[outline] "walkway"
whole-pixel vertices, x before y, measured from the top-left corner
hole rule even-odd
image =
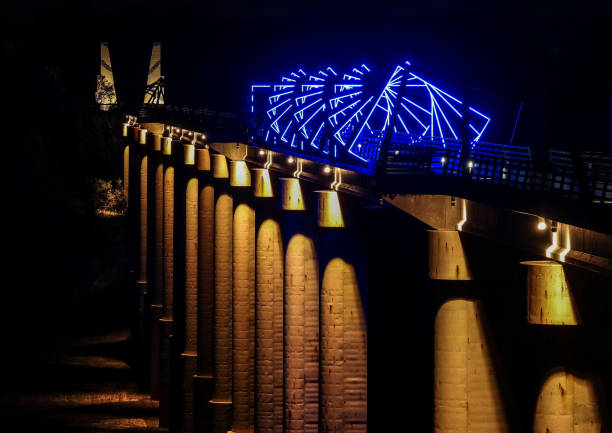
[[[32,372],[17,386],[11,387],[0,400],[3,424],[10,426],[5,432],[139,432],[160,432],[165,430],[157,428],[157,402],[151,401],[148,395],[139,390],[134,372],[124,359],[129,351],[129,335],[127,331],[116,331],[103,335],[83,337],[67,341],[48,353],[43,354],[26,369],[22,366],[19,370]]]

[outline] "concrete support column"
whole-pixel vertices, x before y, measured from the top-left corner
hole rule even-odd
[[[283,305],[284,259],[282,239],[279,223],[271,217],[267,217],[259,223],[256,245],[256,381],[255,408],[255,431],[262,433],[283,433],[283,428],[283,321]],[[260,205],[256,210],[260,213]]]
[[[296,233],[291,236],[286,250],[284,308],[285,321],[284,330],[284,398],[285,402],[284,421],[286,432],[318,432],[319,395],[319,311],[318,262],[313,238],[302,233]]]
[[[148,273],[148,191],[148,162],[149,158],[146,153],[142,155],[140,162],[140,216],[140,246],[139,250],[140,254],[140,269],[138,283],[146,285]]]
[[[527,266],[527,316],[529,324],[552,325],[577,325],[581,323],[575,307],[570,287],[567,282],[562,264],[547,260],[540,261],[527,261],[520,264]]]
[[[488,324],[484,312],[478,300],[462,298],[451,298],[444,301],[436,314],[434,328],[434,432],[442,433],[505,432],[509,431],[508,423],[493,359],[493,343],[487,337]],[[474,279],[458,232],[449,230],[429,231],[429,275],[432,280],[445,280],[446,287]]]
[[[533,426],[533,433],[545,433],[549,432],[562,433],[596,433],[608,430],[603,416],[605,409],[601,406],[603,401],[603,389],[600,378],[594,375],[580,373],[561,365],[549,371],[540,388],[534,415]],[[582,323],[575,304],[571,288],[566,278],[564,269],[562,264],[549,260],[521,262],[527,267],[527,318],[529,323],[545,327],[552,333],[564,336],[569,329]]]
[[[232,394],[232,233],[233,211],[233,196],[226,190],[220,190],[228,176],[226,161],[224,155],[212,154],[211,159],[213,177],[219,183],[215,185],[215,221],[214,228],[215,232],[214,247],[214,294],[215,298],[214,307],[214,393],[211,401],[213,414],[213,433],[225,433],[231,428]]]
[[[149,284],[148,279],[148,237],[149,233],[148,222],[148,195],[149,191],[148,182],[148,165],[149,157],[147,153],[146,140],[145,136],[145,142],[140,144],[137,160],[138,166],[138,230],[138,276],[136,284],[138,299],[138,312],[137,335],[139,360],[144,368],[141,369],[142,373],[141,380],[146,389],[149,385],[148,363],[149,361],[149,345],[150,337],[148,327],[148,308],[147,308]]]
[[[582,375],[564,368],[555,368],[549,374],[541,385],[534,416],[533,433],[599,433],[607,430],[601,415],[600,396],[602,387],[599,379],[589,375]]]
[[[214,188],[210,178],[210,157],[208,149],[196,149],[196,155],[197,167],[199,175],[198,234],[198,295],[197,350],[197,371],[194,377],[194,431],[201,433],[208,433],[211,428],[211,420],[212,414],[209,401],[213,398],[214,342],[214,253],[214,209],[215,205]]]
[[[164,138],[162,145],[162,152],[165,158],[164,165],[163,190],[163,302],[162,317],[160,321],[160,396],[159,401],[160,427],[169,427],[170,407],[170,371],[171,349],[170,341],[173,331],[174,271],[174,240],[175,168],[171,156],[175,145],[170,138]]]
[[[234,188],[235,204],[233,226],[233,261],[232,265],[233,285],[233,390],[232,394],[233,414],[232,431],[242,433],[253,432],[254,426],[255,351],[255,213],[252,205],[248,188],[251,184],[250,172],[245,161],[230,161],[230,186]]]
[[[182,385],[182,427],[181,432],[193,432],[193,377],[196,372],[197,355],[198,299],[198,186],[197,174],[195,168],[195,145],[187,143],[184,147],[184,168],[186,176],[185,193],[185,242],[184,315],[184,340],[183,351],[181,355],[182,373],[183,380]]]
[[[254,424],[254,366],[255,344],[254,336],[255,320],[254,316],[255,278],[255,215],[253,207],[249,203],[242,202],[237,205],[234,212],[233,235],[233,308],[232,312],[233,322],[233,391],[232,395],[233,411],[232,432],[252,432]]]
[[[327,265],[323,277],[321,293],[321,361],[320,371],[321,385],[321,430],[327,432],[367,432],[367,337],[365,315],[354,267],[341,258],[333,258]]]
[[[126,144],[123,148],[123,180],[122,178],[123,186],[123,190],[125,202],[126,204],[129,203],[129,184],[130,178],[129,174],[130,170],[129,171],[130,163],[130,145]]]
[[[153,204],[153,213],[154,229],[153,233],[154,245],[154,258],[152,270],[153,280],[153,288],[151,310],[151,398],[154,400],[159,400],[160,387],[160,344],[161,340],[160,327],[160,321],[163,311],[163,192],[163,176],[164,172],[163,163],[161,152],[161,145],[162,137],[158,135],[154,135],[152,161],[154,163],[153,172],[154,181]]]

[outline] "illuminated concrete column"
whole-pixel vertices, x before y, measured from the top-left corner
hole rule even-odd
[[[602,389],[596,377],[580,375],[563,368],[557,368],[550,372],[540,389],[534,416],[533,433],[599,433],[607,430],[601,415],[603,409],[600,405],[600,398],[598,394]]]
[[[125,202],[126,204],[129,203],[129,182],[130,180],[129,175],[130,169],[129,171],[130,165],[130,145],[126,144],[123,149],[123,190]]]
[[[268,169],[262,168],[255,168],[252,170],[253,174],[253,192],[255,197],[260,198],[270,198],[274,196],[272,186],[270,174]]]
[[[170,341],[173,330],[174,271],[174,236],[175,168],[172,159],[172,154],[176,145],[167,137],[162,140],[162,153],[165,159],[164,164],[163,189],[163,309],[160,321],[160,386],[159,411],[160,427],[169,427],[170,403],[170,363],[171,353]]]
[[[280,192],[280,197],[281,209],[293,211],[305,210],[306,209],[302,191],[299,179],[295,178],[279,178]]]
[[[269,217],[260,224],[257,235],[256,250],[256,361],[255,430],[260,433],[283,433],[283,284],[284,278],[283,247],[279,223]]]
[[[163,312],[163,164],[161,148],[162,137],[156,134],[153,140],[153,151],[152,155],[154,184],[153,199],[153,212],[154,230],[153,234],[154,242],[154,262],[152,267],[153,283],[153,287],[151,311],[151,398],[155,400],[159,400],[160,360],[160,343],[161,339],[160,328],[160,322]]]
[[[321,390],[320,400],[321,430],[327,432],[367,432],[367,333],[363,306],[354,267],[341,258],[334,258],[328,264],[324,272],[321,291],[321,356],[320,372]]]
[[[233,391],[232,395],[233,411],[233,417],[232,432],[252,432],[254,423],[254,315],[255,256],[255,214],[253,208],[247,203],[237,204],[234,214],[233,235],[233,351]]]
[[[580,325],[580,319],[572,297],[571,290],[565,277],[563,266],[559,263],[552,261],[545,260],[543,261],[528,261],[520,263],[527,266],[527,311],[528,322],[532,324],[549,325]]]
[[[140,220],[140,249],[139,247],[140,258],[139,262],[140,268],[138,283],[146,285],[147,281],[148,267],[147,268],[148,252],[148,161],[149,157],[145,152],[140,159],[140,186],[139,190],[140,194],[140,210],[139,214]]]
[[[232,432],[252,432],[254,424],[254,372],[255,342],[254,338],[255,318],[254,304],[255,298],[255,214],[250,199],[247,188],[251,186],[250,173],[245,161],[230,161],[230,167],[229,178],[230,186],[234,187],[235,207],[233,225],[233,261],[232,265],[233,283],[233,388],[232,396],[233,412]]]
[[[487,339],[487,330],[488,326],[484,312],[478,300],[458,298],[451,298],[444,301],[436,314],[434,328],[434,431],[439,433],[448,432],[458,433],[489,432],[505,432],[509,431],[505,409],[499,388],[493,358],[493,343]],[[433,230],[429,232],[429,277],[435,280],[446,280],[448,285],[473,279],[458,231]]]
[[[184,343],[182,357],[182,375],[183,379],[182,388],[182,432],[193,432],[193,386],[194,382],[193,377],[196,372],[197,356],[198,298],[198,188],[198,180],[195,168],[195,145],[187,143],[184,147],[184,170],[186,175],[185,192],[185,274],[184,283],[185,287],[184,308]]]
[[[214,384],[214,393],[211,401],[213,414],[213,433],[226,433],[231,426],[232,392],[232,233],[233,211],[233,196],[225,190],[220,190],[225,186],[220,183],[215,186],[216,199],[215,203],[214,244]],[[227,165],[223,155],[212,154],[211,159],[213,178],[219,180],[228,178]]]
[[[206,433],[210,431],[211,421],[210,401],[213,397],[214,343],[214,263],[213,259],[214,239],[214,208],[215,204],[214,195],[214,187],[210,178],[210,157],[208,149],[196,149],[196,155],[197,167],[199,175],[198,240],[198,306],[197,371],[194,377],[194,431],[201,433]]]
[[[285,317],[284,332],[284,387],[285,395],[284,420],[286,432],[318,432],[319,404],[319,313],[318,262],[313,239],[301,233],[292,235],[287,247],[285,265],[284,313]]]
[[[141,145],[146,145],[147,141],[147,129],[145,128],[140,128],[138,131],[138,143]]]
[[[319,191],[315,191],[315,197],[317,205],[317,223],[319,227],[330,228],[340,228],[344,227],[344,221],[338,192],[333,190],[323,190]]]

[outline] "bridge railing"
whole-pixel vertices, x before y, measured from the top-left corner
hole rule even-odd
[[[473,145],[467,158],[461,159],[461,141],[428,137],[419,137],[401,136],[396,138],[396,134],[389,147],[386,164],[386,175],[416,174],[432,174],[448,176],[461,176],[476,182],[494,184],[514,189],[551,194],[570,199],[586,199],[594,203],[612,205],[612,157],[592,152],[585,152],[579,155],[581,174],[576,169],[576,163],[569,152],[558,150],[550,150],[547,161],[534,161],[528,147],[506,145],[491,143],[477,143]]]

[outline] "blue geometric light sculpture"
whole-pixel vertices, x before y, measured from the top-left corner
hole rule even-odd
[[[460,140],[464,115],[468,117],[469,139],[472,146],[482,138],[491,118],[473,107],[464,107],[462,101],[411,71],[409,61],[395,67],[384,83],[373,82],[371,69],[364,63],[343,74],[329,67],[310,74],[301,69],[284,76],[275,84],[260,84],[251,86],[251,112],[253,116],[253,140],[259,145],[350,168],[369,171],[378,159],[384,137],[404,142],[417,143],[424,138],[445,148],[447,140]]]

